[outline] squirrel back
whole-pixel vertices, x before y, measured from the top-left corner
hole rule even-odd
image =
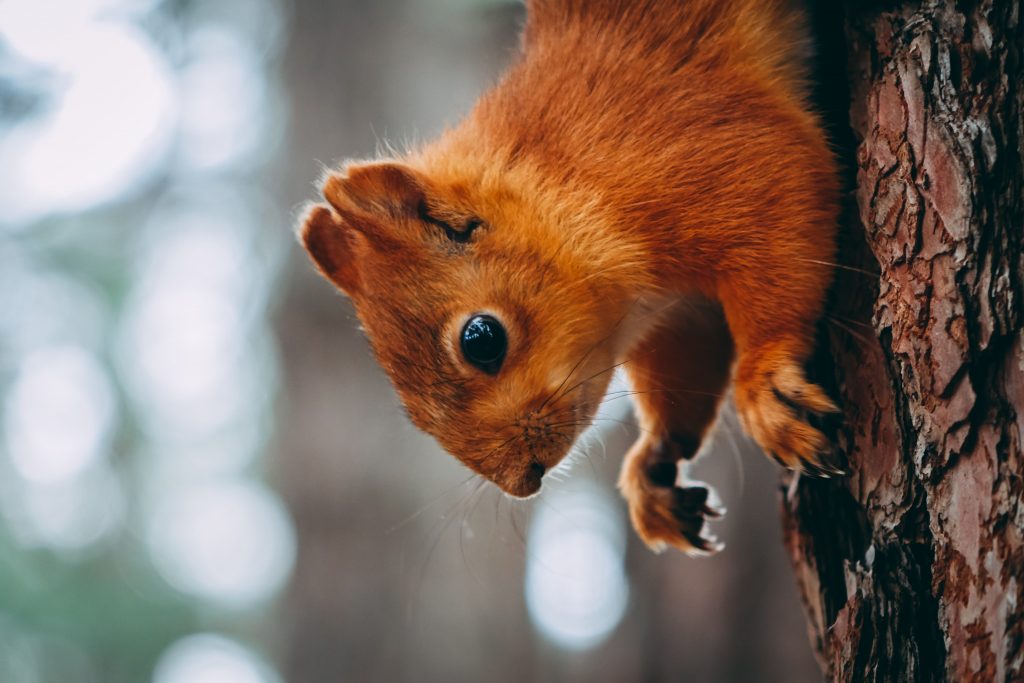
[[[536,49],[546,41],[564,44],[574,36],[584,42],[614,40],[618,49],[628,44],[658,60],[677,68],[688,62],[739,62],[747,69],[758,68],[764,77],[790,87],[803,88],[807,82],[811,43],[801,4],[793,0],[536,0],[527,0],[528,20],[522,38],[527,49]]]
[[[529,0],[522,57],[459,126],[409,156],[409,162],[449,185],[487,186],[486,179],[500,179],[554,216],[567,211],[589,216],[577,229],[603,235],[613,233],[640,243],[648,254],[672,254],[682,245],[702,267],[685,275],[704,294],[714,295],[715,284],[703,278],[707,262],[730,264],[734,245],[773,234],[801,214],[811,223],[832,225],[838,204],[837,166],[820,122],[808,101],[809,41],[804,12],[789,0]],[[679,264],[651,262],[649,268],[658,272]]]

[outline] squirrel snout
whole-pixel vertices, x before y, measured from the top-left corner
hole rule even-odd
[[[536,460],[531,460],[524,470],[510,477],[502,488],[509,494],[518,498],[527,498],[537,493],[542,485],[542,479],[548,469],[545,465]]]

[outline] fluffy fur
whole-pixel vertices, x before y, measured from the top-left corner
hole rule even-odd
[[[830,279],[839,196],[838,172],[820,123],[807,104],[802,16],[782,0],[531,0],[521,58],[457,128],[400,159],[349,164],[324,181],[325,204],[313,206],[303,221],[300,238],[322,272],[351,297],[374,349],[413,420],[460,460],[514,496],[532,495],[592,418],[615,366],[624,366],[632,382],[642,435],[626,457],[620,481],[635,527],[649,545],[705,553],[719,547],[705,533],[705,518],[716,514],[705,488],[679,482],[678,462],[695,455],[733,375],[738,413],[746,430],[764,449],[789,468],[822,471],[827,439],[804,419],[808,412],[834,412],[834,404],[802,373]],[[495,377],[472,368],[460,355],[458,333],[471,314],[493,314],[507,327],[510,351]]]

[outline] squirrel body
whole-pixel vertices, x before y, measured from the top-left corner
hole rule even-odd
[[[784,0],[530,0],[521,57],[459,125],[400,159],[351,163],[324,179],[325,204],[314,205],[302,220],[301,239],[322,273],[351,297],[380,363],[390,376],[413,422],[467,465],[514,496],[532,495],[590,422],[617,367],[623,367],[632,385],[641,435],[626,457],[619,483],[637,530],[650,547],[709,553],[720,546],[705,533],[705,519],[716,515],[705,488],[679,482],[678,462],[694,457],[732,379],[738,414],[746,431],[782,465],[815,473],[829,472],[826,438],[805,420],[808,413],[835,412],[835,405],[803,372],[832,274],[840,199],[839,173],[822,126],[808,103],[804,18]]]

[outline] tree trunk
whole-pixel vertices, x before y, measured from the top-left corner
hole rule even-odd
[[[848,163],[855,180],[846,237],[838,258],[843,264],[826,324],[838,394],[845,408],[836,443],[847,459],[849,478],[821,482],[797,476],[783,488],[783,531],[805,605],[813,645],[829,679],[838,681],[1024,681],[1024,481],[1021,432],[1024,431],[1024,337],[1022,334],[1022,99],[1024,99],[1020,2],[1018,0],[935,0],[930,2],[845,2],[845,13],[822,40],[824,54],[842,49],[850,90]],[[844,14],[836,5],[824,15]]]

